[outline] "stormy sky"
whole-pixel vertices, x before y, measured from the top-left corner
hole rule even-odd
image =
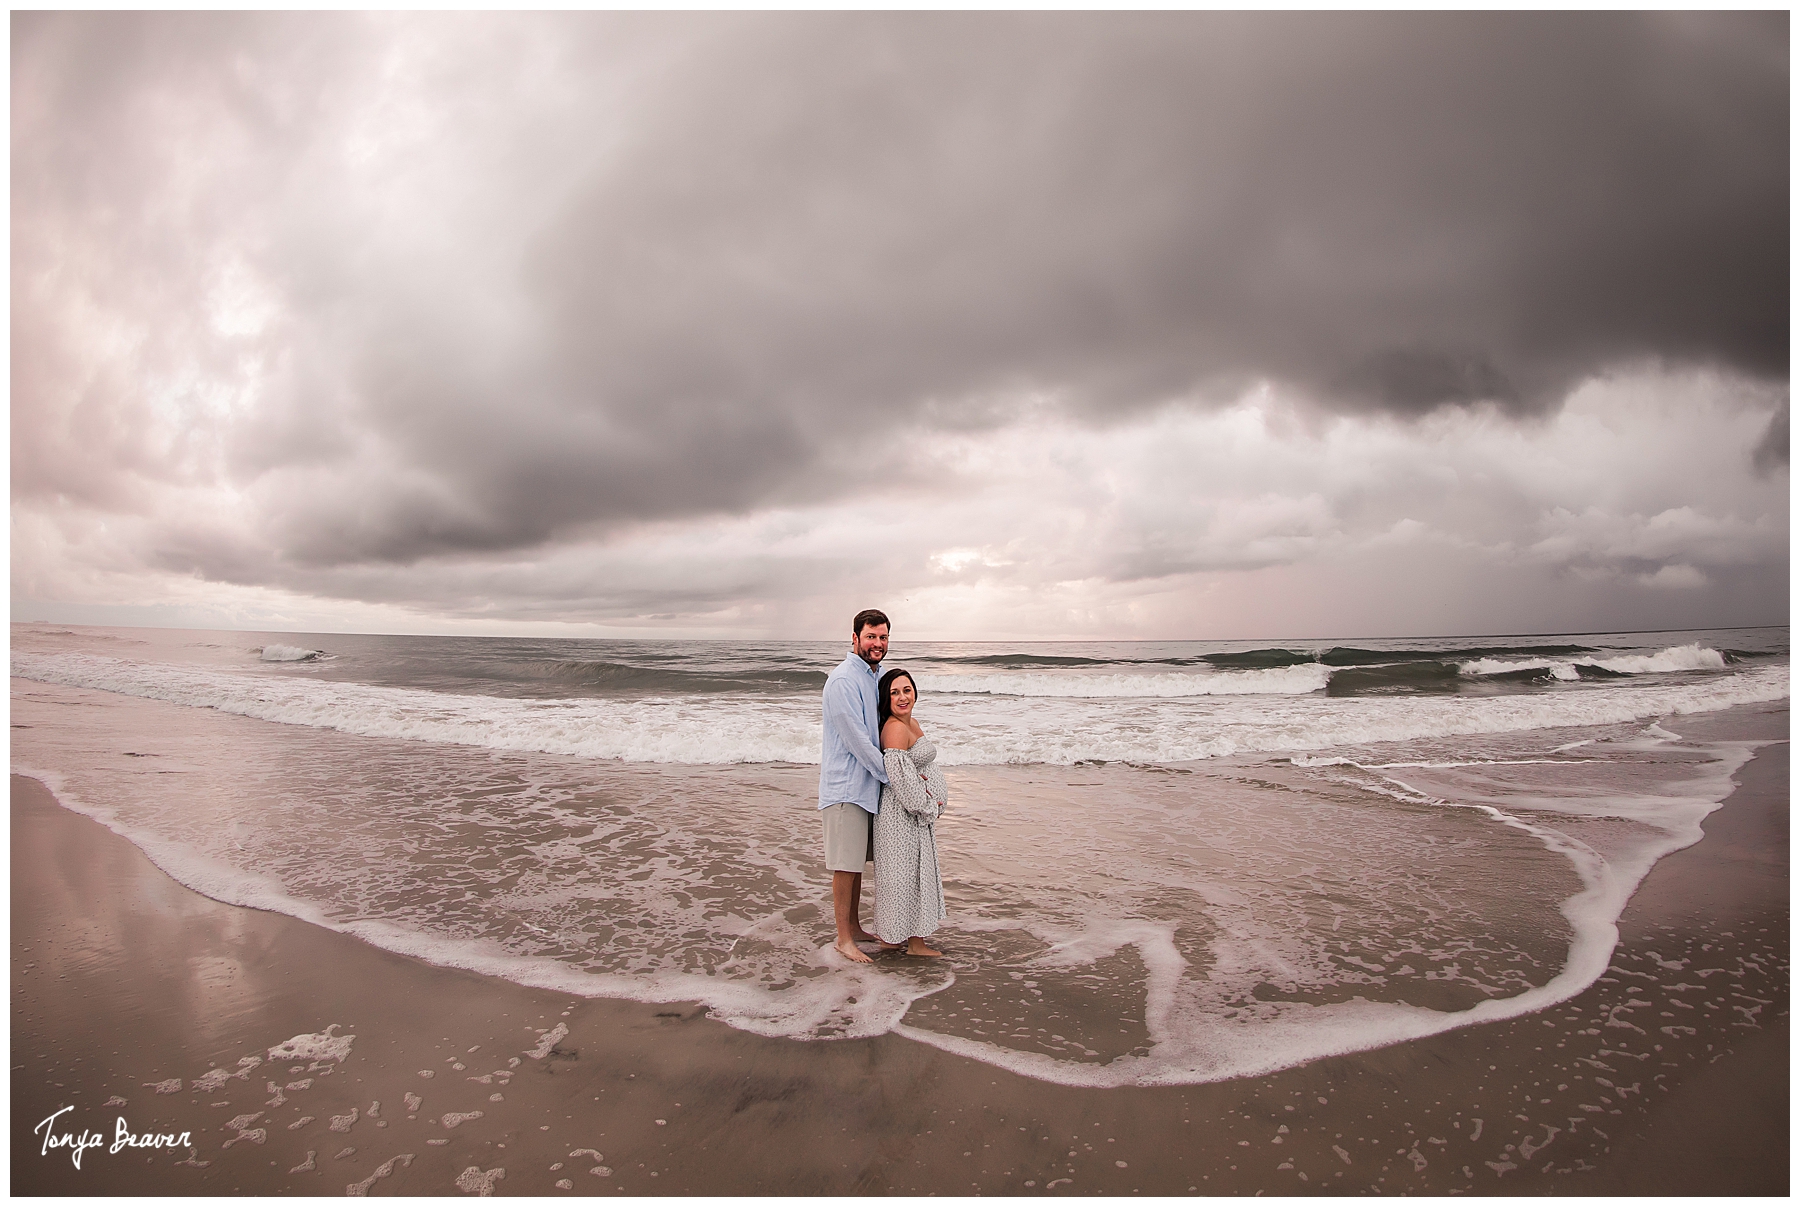
[[[113,14],[12,15],[12,566],[14,619],[323,630],[827,637],[863,606],[885,606],[908,636],[946,638],[1383,636],[1665,628],[1785,623],[1788,605],[1788,14]]]

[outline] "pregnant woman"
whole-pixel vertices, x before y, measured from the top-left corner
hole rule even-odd
[[[934,835],[934,822],[947,804],[947,786],[936,764],[937,751],[912,714],[918,691],[908,671],[896,668],[881,676],[877,708],[888,783],[881,789],[880,810],[873,820],[876,876],[875,931],[885,951],[903,947],[909,956],[940,957],[942,953],[927,946],[923,937],[937,928],[946,914]]]

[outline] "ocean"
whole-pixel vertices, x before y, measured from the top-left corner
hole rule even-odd
[[[921,692],[917,715],[946,763],[952,798],[937,835],[951,917],[934,939],[950,958],[852,967],[836,957],[816,808],[820,688],[845,643],[503,639],[84,628],[22,623],[12,627],[12,766],[134,843],[177,881],[225,902],[282,912],[418,958],[584,996],[704,1003],[714,1018],[761,1035],[817,1041],[890,1032],[1047,1081],[1096,1086],[1219,1081],[1542,1009],[1579,993],[1607,968],[1621,911],[1657,858],[1695,842],[1753,748],[1718,722],[1732,711],[1786,707],[1790,668],[1787,628],[1635,634],[1234,642],[894,643],[886,666],[911,669]]]

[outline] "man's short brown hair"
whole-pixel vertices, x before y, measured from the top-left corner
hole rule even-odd
[[[852,635],[859,636],[864,629],[871,626],[887,626],[891,627],[891,623],[886,615],[878,609],[867,609],[857,613],[853,620],[852,629]]]

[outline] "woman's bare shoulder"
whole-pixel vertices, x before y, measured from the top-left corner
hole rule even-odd
[[[909,727],[897,718],[890,718],[882,729],[881,740],[883,749],[909,750],[916,740]]]

